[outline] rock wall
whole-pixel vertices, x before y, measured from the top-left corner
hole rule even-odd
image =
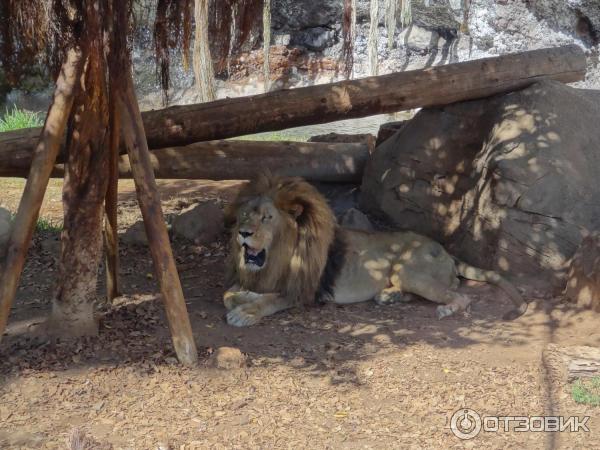
[[[600,65],[598,55],[598,42],[600,38],[600,3],[596,0],[429,0],[429,6],[424,6],[424,0],[412,0],[413,24],[404,30],[396,28],[393,49],[387,49],[387,34],[384,24],[384,2],[380,1],[378,53],[380,73],[407,70],[531,49],[575,43],[587,50],[589,63],[588,78],[577,86],[600,89]],[[272,0],[272,90],[333,81],[341,78],[338,62],[341,54],[341,24],[343,0]],[[143,108],[159,108],[162,102],[152,53],[151,12],[156,0],[145,0],[138,11],[139,23],[134,54],[135,76]],[[253,47],[234,57],[231,63],[229,77],[218,79],[218,97],[245,95],[263,92],[261,36],[257,35],[252,38]],[[354,77],[360,77],[368,75],[367,40],[369,25],[369,0],[357,0],[357,35],[354,54]],[[184,71],[176,56],[173,61],[171,105],[197,102],[192,73]],[[23,90],[17,90],[8,94],[8,102],[35,109],[44,109],[48,101],[48,90],[27,87]]]

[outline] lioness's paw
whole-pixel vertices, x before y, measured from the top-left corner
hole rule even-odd
[[[256,300],[256,294],[250,291],[246,291],[226,292],[223,299],[224,305],[227,310],[231,310],[240,305]]]
[[[411,294],[400,291],[394,290],[383,290],[373,298],[378,305],[390,305],[396,303],[407,303],[413,300],[414,296]]]
[[[230,325],[240,327],[253,325],[259,322],[261,318],[260,312],[260,308],[258,305],[251,303],[246,303],[238,306],[231,310],[227,315],[227,323]]]

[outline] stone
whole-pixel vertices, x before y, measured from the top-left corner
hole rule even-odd
[[[381,125],[378,131],[376,142],[376,146],[378,146],[398,132],[408,121],[403,119],[402,121],[398,121],[385,123]]]
[[[574,255],[571,261],[564,293],[566,298],[581,307],[590,308],[600,312],[600,232],[595,232],[584,238]]]
[[[355,208],[351,208],[345,212],[340,221],[340,225],[345,228],[350,229],[368,231],[374,231],[374,228],[368,217],[362,212]]]
[[[144,222],[141,220],[135,223],[127,229],[125,233],[121,234],[120,239],[123,243],[131,245],[148,245],[148,240],[146,234]]]
[[[307,48],[309,50],[319,52],[332,45],[336,38],[336,34],[334,30],[323,27],[314,27],[295,33],[292,38],[290,44]]]
[[[225,347],[219,347],[209,358],[207,362],[209,366],[224,370],[233,370],[242,368],[246,366],[246,356],[237,348],[223,346]]]
[[[446,42],[435,30],[424,28],[415,24],[412,24],[401,32],[399,39],[409,51],[413,51],[418,53],[425,54],[439,47],[443,47]]]
[[[272,14],[272,27],[277,30],[302,30],[310,28],[327,26],[335,23],[340,20],[342,12],[342,3],[338,0],[325,0],[317,2],[313,0],[274,0],[271,8]]]
[[[57,258],[60,256],[61,246],[61,241],[60,236],[53,235],[49,235],[44,238],[41,242],[41,247],[43,251]]]
[[[377,147],[365,171],[359,202],[361,210],[401,228],[413,230],[438,240],[453,254],[471,264],[500,271],[509,276],[541,281],[544,289],[555,293],[564,286],[568,264],[584,236],[600,228],[600,184],[597,177],[600,172],[600,130],[596,124],[600,113],[600,91],[576,89],[557,82],[545,81],[519,91],[484,99],[422,110],[393,136]]]
[[[186,239],[202,244],[213,242],[224,230],[224,214],[221,208],[213,201],[206,201],[190,206],[183,210],[173,218],[172,229],[175,234]]]

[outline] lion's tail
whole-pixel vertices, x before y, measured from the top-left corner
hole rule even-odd
[[[500,274],[494,271],[480,269],[458,260],[456,265],[459,276],[470,280],[486,282],[496,285],[504,291],[509,297],[515,306],[516,307],[503,316],[503,320],[513,320],[524,314],[527,310],[528,305],[514,285],[501,276]]]

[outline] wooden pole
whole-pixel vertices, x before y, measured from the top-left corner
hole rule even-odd
[[[224,140],[195,143],[188,146],[153,150],[150,156],[156,179],[206,179],[215,180],[252,179],[256,174],[257,168],[267,169],[272,173],[283,176],[299,176],[311,181],[360,183],[366,165],[369,159],[369,145],[361,143],[284,142],[239,141]],[[122,155],[118,168],[124,179],[132,176],[128,158]]]
[[[379,76],[272,92],[254,96],[226,99],[194,105],[174,106],[166,109],[145,112],[142,116],[150,149],[187,145],[196,142],[228,138],[261,132],[274,131],[299,126],[326,123],[338,120],[388,113],[420,107],[441,105],[480,98],[524,88],[545,78],[567,83],[584,79],[586,71],[586,57],[577,45],[563,47],[536,50]],[[28,130],[14,134],[0,134],[0,167],[2,166],[3,150],[31,148],[35,145]]]
[[[207,179],[216,180],[249,179],[255,175],[257,167],[269,169],[273,173],[285,176],[299,176],[311,181],[356,183],[361,181],[363,172],[372,149],[365,143],[343,143],[222,140],[195,143],[187,146],[152,150],[149,155],[156,179]],[[9,167],[0,167],[0,173],[9,176],[26,176],[28,167],[25,158],[20,157],[14,164],[8,160]],[[118,162],[118,174],[121,179],[132,178],[131,168],[127,155],[122,155]],[[57,164],[51,176],[61,178],[64,174],[63,167]]]
[[[108,186],[105,201],[105,220],[104,237],[106,256],[106,290],[107,300],[109,304],[120,295],[119,284],[119,274],[118,232],[117,215],[118,191],[119,170],[118,166],[119,162],[119,134],[120,118],[115,89],[111,87],[110,92],[110,126],[109,173]]]
[[[526,87],[542,79],[551,79],[563,82],[572,82],[582,80],[586,72],[586,57],[578,45],[537,50],[416,70],[341,82],[277,91],[259,95],[220,100],[202,104],[170,107],[164,110],[148,111],[143,115],[149,148],[153,149],[184,145],[196,142],[234,137],[243,135],[368,116],[422,107],[441,105],[489,96]]]
[[[80,51],[71,48],[68,53],[57,80],[53,99],[37,146],[33,158],[29,175],[12,228],[6,252],[5,262],[0,281],[0,342],[4,332],[23,268],[26,254],[28,250],[52,169],[55,163],[62,142],[65,129],[73,103],[75,86],[82,69],[82,60]]]
[[[131,76],[128,72],[124,77],[122,89],[119,96],[119,105],[121,120],[121,128],[125,144],[130,160],[139,203],[144,221],[156,273],[161,289],[171,333],[176,353],[181,363],[190,367],[197,363],[197,351],[185,302],[162,211],[160,198],[152,168],[141,116],[136,97]]]

